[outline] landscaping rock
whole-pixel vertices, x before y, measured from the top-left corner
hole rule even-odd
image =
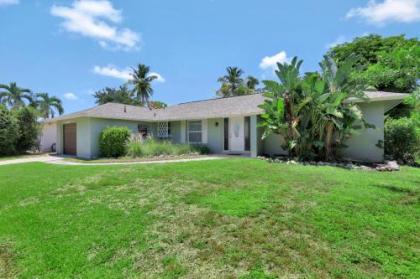
[[[401,169],[396,161],[388,161],[384,163],[386,164],[379,164],[376,166],[376,170],[381,171],[398,171]]]

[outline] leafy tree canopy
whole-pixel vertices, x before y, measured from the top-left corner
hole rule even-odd
[[[415,90],[417,80],[420,80],[420,44],[417,38],[408,39],[403,35],[387,37],[382,37],[379,35],[368,35],[370,36],[359,37],[350,42],[338,45],[329,50],[328,54],[336,61],[339,67],[350,55],[355,55],[356,59],[351,77],[353,80],[357,80],[378,90],[407,93]]]
[[[139,105],[140,103],[134,98],[134,94],[131,90],[130,91],[126,85],[124,85],[117,88],[113,88],[107,87],[94,93],[94,98],[96,99],[95,103],[99,105],[105,104],[111,102],[124,104],[131,105]]]
[[[159,101],[150,101],[149,104],[149,108],[155,109],[159,109],[166,108],[167,106],[167,104],[163,102]]]
[[[129,89],[127,85],[123,85],[117,88],[113,88],[107,87],[94,93],[94,98],[96,99],[95,103],[100,105],[112,102],[113,103],[119,103],[128,105],[143,106],[147,104],[139,101],[134,92]],[[154,109],[158,109],[167,107],[166,103],[159,101],[148,101],[148,107]]]
[[[259,91],[256,87],[259,83],[258,79],[252,76],[248,76],[246,79],[242,78],[244,71],[237,67],[226,67],[226,74],[218,79],[218,82],[222,84],[219,90],[217,90],[216,94],[221,97],[227,97],[247,95],[253,94]]]

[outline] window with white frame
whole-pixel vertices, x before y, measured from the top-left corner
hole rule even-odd
[[[188,121],[188,127],[187,125],[188,130],[187,131],[188,138],[188,142],[194,144],[198,144],[202,143],[202,121],[200,120],[196,121]]]
[[[169,125],[169,123],[167,122],[158,122],[157,132],[158,138],[168,138],[170,134]]]

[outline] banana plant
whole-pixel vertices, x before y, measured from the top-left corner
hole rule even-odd
[[[266,137],[272,133],[283,134],[284,142],[281,146],[288,151],[289,156],[293,157],[297,155],[296,148],[300,134],[298,127],[299,123],[299,111],[302,109],[301,102],[302,95],[300,93],[302,80],[300,76],[300,67],[303,61],[298,59],[296,56],[291,61],[291,63],[277,63],[278,70],[274,71],[280,82],[272,81],[263,81],[265,88],[265,97],[268,99],[260,106],[265,112],[262,116],[262,122],[261,126],[264,127],[264,137]]]

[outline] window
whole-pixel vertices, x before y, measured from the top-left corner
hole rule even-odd
[[[138,131],[142,138],[147,138],[148,134],[148,126],[143,124],[138,124]]]
[[[158,138],[168,138],[169,134],[169,123],[167,122],[158,122],[158,127],[157,132]]]
[[[188,142],[191,143],[202,143],[202,121],[188,121]]]

